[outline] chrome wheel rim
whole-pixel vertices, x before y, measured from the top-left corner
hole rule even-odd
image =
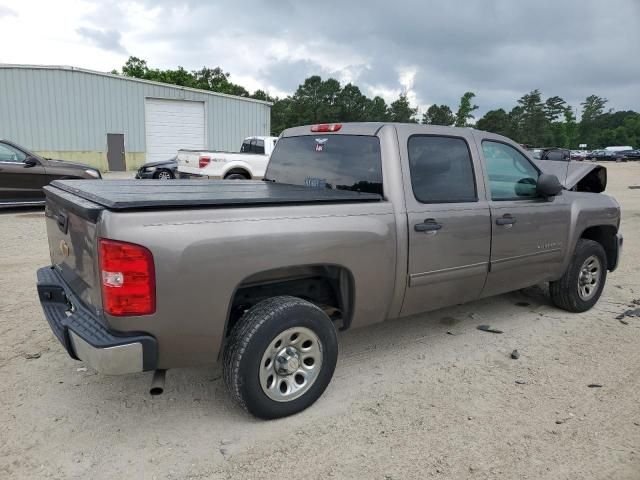
[[[158,179],[167,180],[171,179],[171,177],[170,173],[165,171],[161,171],[158,175]]]
[[[579,297],[583,300],[590,300],[596,293],[600,284],[602,272],[602,266],[598,257],[592,255],[585,260],[581,266],[578,281],[578,291]]]
[[[311,330],[305,327],[295,327],[286,330],[277,335],[270,343],[263,355],[259,369],[259,377],[262,390],[270,399],[280,402],[286,402],[291,401],[303,395],[309,390],[316,380],[322,367],[323,360],[322,345],[318,336]]]

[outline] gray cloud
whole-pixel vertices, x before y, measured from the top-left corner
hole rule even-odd
[[[121,42],[121,33],[115,29],[105,30],[98,29],[87,27],[80,27],[75,31],[81,36],[100,48],[108,51],[112,51],[118,53],[127,53]]]
[[[0,18],[5,17],[15,16],[16,17],[18,16],[16,12],[8,7],[1,5],[0,6]]]
[[[416,72],[412,89],[421,104],[444,103],[455,109],[462,92],[474,90],[481,114],[492,108],[511,108],[521,95],[539,87],[546,96],[559,95],[576,107],[587,95],[596,94],[609,98],[611,108],[640,110],[640,63],[635,60],[640,42],[640,3],[636,0],[557,0],[553,2],[500,0],[444,2],[432,0],[350,2],[327,0],[321,3],[250,0],[243,2],[148,0],[147,8],[161,9],[156,30],[136,38],[136,43],[159,43],[166,47],[157,58],[147,58],[150,64],[165,67],[197,68],[203,65],[219,65],[234,76],[253,79],[262,86],[291,93],[310,73],[351,79],[367,93],[380,90],[397,91],[402,88],[399,72],[409,69]]]

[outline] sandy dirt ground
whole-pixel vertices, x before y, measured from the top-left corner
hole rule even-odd
[[[340,335],[340,357],[333,381],[321,399],[308,410],[290,418],[267,422],[255,420],[232,403],[225,390],[219,366],[168,371],[165,395],[153,398],[148,393],[151,374],[116,377],[101,376],[68,357],[48,328],[35,295],[35,270],[49,261],[42,210],[0,212],[0,479],[36,478],[109,479],[120,478],[227,478],[518,479],[640,479],[640,318],[626,318],[627,326],[615,318],[640,297],[640,190],[627,187],[640,184],[640,163],[609,165],[609,192],[617,197],[623,208],[624,255],[620,269],[610,276],[603,297],[595,308],[584,314],[569,314],[552,307],[542,286]],[[486,322],[504,331],[502,335],[478,331],[475,326]],[[522,354],[517,361],[509,357],[515,348]]]

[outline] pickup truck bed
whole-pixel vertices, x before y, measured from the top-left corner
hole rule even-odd
[[[52,182],[50,186],[45,188],[46,194],[53,196],[64,203],[66,195],[62,192],[90,201],[86,206],[86,214],[94,213],[102,207],[115,211],[174,207],[215,206],[229,207],[234,206],[267,205],[325,203],[373,202],[382,200],[379,195],[345,190],[317,189],[300,186],[265,182],[232,180],[224,181],[200,181],[178,180],[168,182],[160,180],[134,181],[130,180],[97,182],[93,181],[61,180]]]

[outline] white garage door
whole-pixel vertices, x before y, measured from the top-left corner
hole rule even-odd
[[[145,111],[146,137],[146,162],[166,160],[174,157],[179,149],[205,149],[205,126],[204,103],[188,101],[156,99],[147,98]]]

